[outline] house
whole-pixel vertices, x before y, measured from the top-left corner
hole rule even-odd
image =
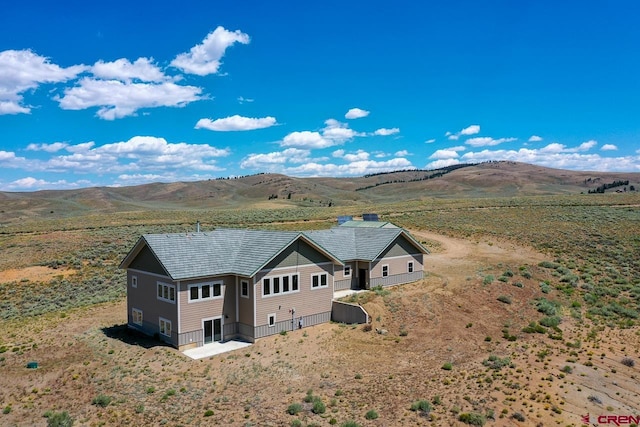
[[[331,229],[307,232],[306,234],[319,244],[337,256],[344,263],[335,267],[334,287],[336,291],[348,289],[370,289],[377,286],[387,286],[408,283],[422,279],[424,268],[424,255],[430,253],[407,232],[403,229],[389,223],[368,221],[349,221]]]
[[[128,327],[153,335],[182,350],[216,341],[239,338],[252,342],[259,338],[280,332],[327,322],[331,319],[332,300],[336,290],[403,283],[420,279],[424,273],[422,255],[429,253],[405,231],[399,228],[379,228],[336,227],[329,230],[302,233],[294,232],[236,229],[219,229],[205,232],[143,235],[125,257],[120,267],[127,270]]]

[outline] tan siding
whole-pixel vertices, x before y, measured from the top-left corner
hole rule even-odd
[[[229,317],[222,322],[227,323],[231,323],[235,322],[235,313],[236,309],[235,300],[235,276],[223,276],[204,280],[199,280],[185,281],[181,283],[180,288],[179,297],[181,306],[180,311],[181,322],[180,327],[181,333],[185,333],[202,329],[202,319],[227,315]],[[221,281],[223,285],[222,292],[222,298],[218,298],[210,300],[202,301],[189,302],[189,285],[209,283],[217,283]]]
[[[290,321],[292,316],[289,310],[295,308],[294,319],[298,318],[331,311],[331,303],[333,296],[333,264],[326,264],[318,265],[310,264],[310,265],[267,271],[263,270],[256,275],[256,285],[255,289],[257,294],[256,305],[256,326],[266,325],[268,321],[268,315],[274,313],[277,322]],[[299,292],[263,297],[262,278],[295,273],[299,273]],[[328,272],[328,287],[319,289],[311,289],[311,274]]]
[[[159,317],[162,317],[172,322],[172,336],[177,337],[178,324],[177,319],[177,305],[157,299],[157,283],[158,281],[168,284],[176,284],[168,278],[164,278],[136,271],[127,270],[127,294],[128,316],[128,323],[137,329],[141,330],[147,334],[152,335],[159,332]],[[143,311],[143,328],[132,323],[132,307]],[[131,285],[131,276],[137,276],[137,287],[134,289]],[[177,345],[177,340],[172,344]]]
[[[145,245],[138,254],[132,261],[129,266],[129,268],[139,270],[145,271],[161,275],[167,275],[167,273],[147,246]]]
[[[423,271],[422,254],[418,255],[407,255],[399,257],[379,259],[372,263],[370,278],[377,278],[382,277],[382,265],[389,265],[389,275],[393,275],[407,273],[408,261],[414,261],[414,271]]]
[[[253,279],[244,279],[240,278],[238,283],[243,280],[247,280],[249,283],[249,298],[239,297],[239,323],[252,326],[254,322],[253,307],[255,288],[253,284]]]

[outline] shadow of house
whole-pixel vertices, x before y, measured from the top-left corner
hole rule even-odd
[[[117,340],[132,346],[139,346],[148,349],[159,347],[164,347],[173,348],[171,345],[161,340],[156,336],[152,336],[131,328],[126,324],[121,324],[100,328],[106,337]]]

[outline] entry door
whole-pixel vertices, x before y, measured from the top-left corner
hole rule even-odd
[[[210,343],[216,341],[222,341],[222,318],[203,320],[204,338],[204,344]]]
[[[365,269],[359,269],[359,278],[358,276],[359,282],[359,288],[362,289],[366,289],[367,274],[367,270]]]

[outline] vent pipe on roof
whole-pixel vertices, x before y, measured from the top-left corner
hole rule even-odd
[[[201,222],[197,221],[196,226],[196,232],[199,233],[200,233],[200,223]]]

